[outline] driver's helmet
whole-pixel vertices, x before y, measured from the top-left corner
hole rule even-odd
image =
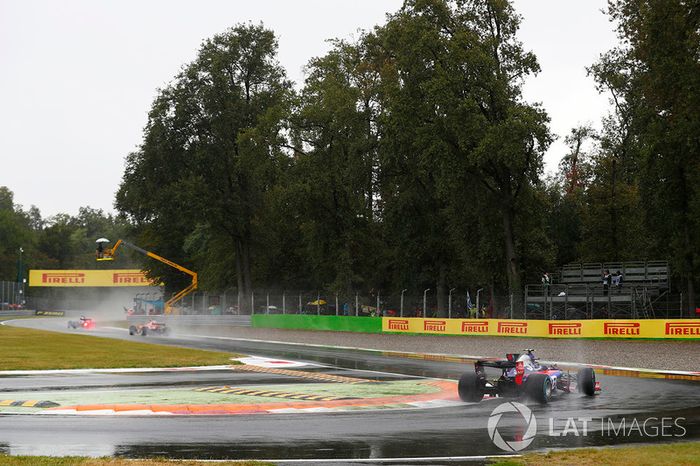
[[[528,370],[532,371],[536,370],[536,368],[535,364],[530,355],[531,354],[523,354],[518,358],[517,362],[522,362],[525,370],[528,371]]]
[[[83,314],[82,316],[81,314],[80,319],[82,321],[86,320],[86,318]]]

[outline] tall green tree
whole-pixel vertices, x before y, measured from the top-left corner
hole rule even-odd
[[[346,294],[355,289],[374,286],[382,271],[376,267],[379,248],[376,208],[377,118],[378,114],[377,91],[378,73],[366,62],[366,49],[360,40],[355,45],[336,40],[332,50],[323,57],[312,59],[307,67],[307,77],[294,118],[295,138],[300,149],[295,159],[294,176],[290,181],[289,193],[295,201],[301,235],[313,282]]]
[[[449,268],[454,268],[454,244],[445,241],[445,233],[455,221],[454,217],[472,211],[479,216],[474,221],[499,226],[495,232],[501,243],[493,252],[498,255],[499,272],[491,271],[492,276],[505,274],[509,291],[519,293],[522,288],[522,259],[532,239],[524,235],[538,232],[537,228],[520,228],[528,219],[520,216],[544,199],[538,194],[543,154],[551,140],[547,116],[541,108],[524,102],[521,91],[523,78],[540,71],[534,55],[525,51],[516,36],[520,21],[509,2],[498,0],[415,0],[406,2],[401,10],[390,18],[385,26],[375,31],[376,62],[382,67],[383,125],[381,142],[382,198],[386,220],[399,228],[392,231],[403,244],[404,260],[420,261],[428,276],[437,277],[438,306],[444,293]]]
[[[21,209],[21,206],[15,205],[13,192],[5,186],[0,186],[0,281],[19,281],[26,276],[26,260],[33,257],[31,253],[36,242],[36,234],[31,228],[31,220],[29,214]],[[20,248],[27,252],[23,256],[24,262],[21,268],[19,262]]]
[[[277,40],[272,32],[261,25],[242,24],[203,42],[196,60],[186,66],[171,85],[160,92],[153,105],[141,148],[129,157],[123,181],[117,196],[117,207],[141,225],[145,241],[159,247],[170,258],[199,257],[198,268],[213,280],[209,285],[220,286],[234,275],[240,290],[247,295],[252,291],[255,254],[265,253],[265,245],[257,242],[265,196],[277,182],[289,159],[283,148],[286,142],[283,121],[287,117],[291,86],[276,58]],[[205,273],[208,266],[217,267],[217,272],[235,271],[226,273]]]
[[[609,89],[616,103],[616,113],[624,123],[620,138],[625,142],[623,156],[635,156],[634,168],[645,216],[645,227],[654,233],[652,251],[659,255],[671,258],[673,269],[684,284],[689,308],[695,308],[700,262],[700,241],[695,234],[700,217],[700,193],[696,181],[700,172],[700,91],[700,4],[678,0],[661,1],[639,0],[610,0],[608,12],[615,22],[622,45],[606,54],[594,68],[599,83]],[[621,160],[611,160],[610,169],[614,174]]]

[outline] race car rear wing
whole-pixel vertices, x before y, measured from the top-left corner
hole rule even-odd
[[[480,366],[491,367],[501,369],[508,369],[516,367],[516,361],[504,360],[479,360],[474,364]]]

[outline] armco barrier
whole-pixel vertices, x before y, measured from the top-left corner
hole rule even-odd
[[[436,319],[383,317],[382,322],[382,332],[399,333],[462,335],[510,336],[544,338],[586,338],[665,339],[700,339],[700,319],[655,319],[621,320],[616,319],[600,320],[512,320],[490,319]]]
[[[5,317],[31,316],[35,315],[35,311],[33,310],[4,310],[0,311],[0,320]]]
[[[128,322],[134,324],[142,324],[152,319],[160,322],[164,322],[168,325],[189,327],[202,326],[217,326],[221,327],[225,326],[248,327],[252,326],[250,316],[246,315],[150,315],[133,315],[126,318]]]
[[[251,321],[254,327],[293,329],[335,331],[374,333],[382,333],[382,318],[374,317],[334,316],[275,314],[254,314]]]

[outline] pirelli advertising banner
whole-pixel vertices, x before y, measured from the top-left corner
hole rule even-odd
[[[111,287],[158,286],[149,280],[141,270],[135,269],[114,269],[110,270],[29,270],[29,287]]]
[[[429,334],[510,336],[545,338],[633,338],[670,339],[700,339],[700,319],[651,319],[629,320],[559,320],[555,321],[537,320],[466,319],[432,319],[384,317],[382,321],[382,331],[396,333],[418,333]]]

